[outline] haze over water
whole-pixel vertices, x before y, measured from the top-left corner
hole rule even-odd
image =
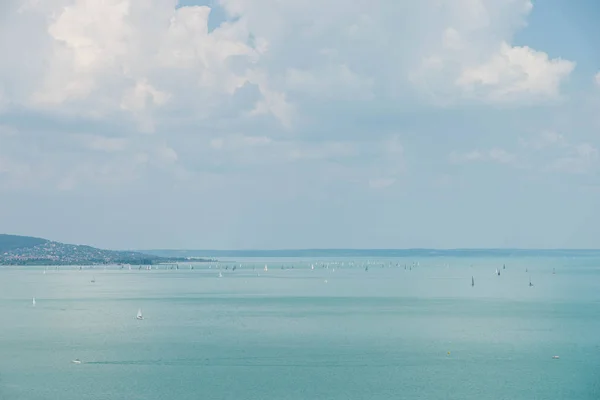
[[[179,270],[120,270],[115,266],[78,270],[72,266],[43,272],[44,267],[0,268],[0,399],[34,400],[109,399],[426,399],[597,400],[600,396],[600,258],[596,257],[451,257],[406,258],[234,259],[221,262],[222,279],[214,264],[195,264],[193,270],[182,264]],[[143,309],[144,321],[134,319],[138,308]],[[78,357],[83,364],[70,363]]]

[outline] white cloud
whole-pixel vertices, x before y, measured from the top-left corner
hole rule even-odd
[[[217,0],[226,18],[215,26],[209,6],[178,6],[177,0],[62,0],[28,1],[12,0],[0,29],[0,53],[12,55],[0,65],[0,112],[13,108],[78,125],[73,132],[95,132],[91,135],[77,135],[78,151],[89,150],[89,155],[65,155],[62,148],[23,157],[22,164],[33,174],[43,171],[53,184],[67,175],[61,187],[72,188],[96,181],[111,184],[141,178],[158,168],[163,173],[184,175],[201,162],[216,170],[271,165],[336,165],[334,175],[375,187],[397,184],[406,169],[403,145],[398,135],[387,136],[361,124],[361,117],[382,113],[381,122],[416,103],[415,96],[436,106],[469,100],[505,103],[559,98],[561,86],[574,68],[573,62],[548,56],[543,49],[514,46],[512,38],[524,25],[532,6],[529,0],[467,0],[379,1],[376,8],[370,1],[262,0]],[[485,161],[515,165],[518,155],[498,148],[453,155],[454,162]],[[73,147],[72,131],[56,143]],[[350,125],[352,132],[330,128],[330,122]],[[42,150],[41,141],[29,139],[29,145]],[[0,156],[17,159],[5,147]],[[69,170],[81,164],[80,174]],[[137,130],[156,134],[139,136]],[[57,127],[50,135],[62,136]]]
[[[483,160],[485,158],[484,154],[478,150],[474,150],[465,153],[461,153],[453,152],[450,154],[449,159],[451,163],[463,163]]]
[[[373,98],[372,88],[374,79],[362,77],[353,71],[345,64],[329,64],[315,70],[302,70],[294,68],[290,68],[286,73],[285,82],[285,87],[289,90],[308,94],[314,96],[321,96],[331,99],[350,99],[354,100],[361,99],[367,100]]]
[[[249,148],[257,146],[264,146],[268,145],[272,143],[272,139],[268,137],[264,136],[251,136],[241,135],[230,135],[226,137],[215,138],[211,139],[209,143],[212,148],[217,150],[224,149],[230,149]]]
[[[433,101],[442,105],[454,102],[462,98],[502,103],[553,99],[558,97],[561,83],[569,76],[575,66],[573,62],[560,59],[552,59],[544,52],[524,46],[514,46],[509,43],[515,32],[524,26],[524,19],[532,10],[532,3],[528,0],[501,1],[489,0],[467,0],[451,1],[447,0],[431,7],[434,20],[438,25],[432,32],[439,32],[439,40],[423,47],[420,63],[410,73],[411,80]],[[468,8],[469,12],[460,12]]]
[[[325,143],[314,145],[301,145],[291,149],[288,153],[288,159],[293,161],[306,160],[314,160],[335,159],[351,157],[356,157],[359,153],[359,148],[355,143],[333,142],[325,142]]]
[[[483,90],[483,97],[495,102],[502,102],[518,100],[522,96],[549,98],[554,98],[558,97],[561,82],[573,71],[575,64],[567,60],[557,59],[551,60],[546,53],[534,50],[528,47],[512,47],[503,41],[497,53],[492,56],[490,60],[480,65],[465,68],[456,82],[461,87],[469,94],[478,94],[477,89]]]
[[[369,181],[369,185],[371,188],[378,189],[382,189],[391,186],[396,182],[396,178],[375,178],[377,179],[372,179]]]
[[[532,7],[530,0],[426,0],[410,3],[382,0],[376,7],[362,0],[351,4],[337,0],[326,2],[290,0],[282,3],[276,0],[219,0],[228,19],[211,31],[208,26],[211,10],[208,6],[177,6],[177,0],[149,0],[141,3],[124,0],[49,0],[42,2],[20,1],[18,7],[8,8],[7,18],[12,22],[1,28],[0,36],[17,37],[28,52],[17,50],[12,42],[0,42],[0,51],[11,54],[12,59],[0,68],[0,86],[4,86],[4,100],[56,112],[107,118],[125,111],[137,121],[141,130],[153,130],[170,111],[203,120],[217,114],[243,86],[257,87],[259,96],[235,111],[237,117],[272,116],[289,129],[300,121],[294,116],[313,100],[374,100],[405,99],[416,90],[435,103],[454,101],[464,97],[492,101],[540,100],[558,97],[561,84],[575,66],[571,61],[549,58],[544,51],[510,45],[511,38],[522,26]],[[23,36],[22,26],[34,27]]]
[[[541,172],[557,172],[575,174],[584,174],[593,171],[600,166],[599,150],[595,146],[586,142],[574,143],[562,134],[554,131],[545,131],[527,138],[518,138],[518,146],[513,153],[497,147],[484,152],[478,150],[462,153],[452,152],[449,157],[450,163],[461,164],[476,162],[492,162],[509,165]]]
[[[142,130],[152,130],[152,123],[147,114],[150,108],[161,109],[171,101],[192,113],[221,105],[240,88],[247,84],[256,84],[262,95],[263,112],[271,113],[288,125],[289,119],[285,109],[285,95],[269,88],[268,80],[260,80],[253,66],[264,49],[249,45],[250,33],[241,22],[224,23],[212,31],[207,30],[210,8],[204,6],[176,8],[176,0],[153,0],[148,2],[77,0],[49,0],[44,7],[24,7],[12,17],[25,19],[38,12],[49,20],[46,31],[40,31],[34,39],[45,49],[40,54],[42,67],[29,77],[36,83],[34,89],[24,96],[22,102],[31,107],[40,107],[63,113],[67,111],[97,117],[125,111],[131,113],[140,124]],[[31,85],[21,82],[20,90],[31,91]],[[43,76],[41,83],[35,76]]]
[[[537,135],[528,139],[519,138],[519,143],[522,147],[535,149],[536,150],[540,150],[548,147],[555,146],[563,147],[568,145],[568,143],[565,139],[563,135],[553,131],[545,131]]]
[[[547,170],[576,174],[582,174],[589,173],[593,168],[598,167],[599,153],[598,149],[588,143],[582,143],[580,144],[570,146],[569,150],[565,156],[561,157],[547,167]]]
[[[383,143],[383,150],[389,155],[393,157],[400,156],[404,155],[404,147],[401,142],[399,135],[393,135],[387,139]]]
[[[476,161],[484,159],[485,156],[479,151],[478,150],[474,150],[474,151],[469,152],[459,157],[460,158],[464,159],[466,161]]]
[[[498,148],[494,148],[490,150],[488,155],[489,159],[503,164],[513,164],[516,160],[516,156],[507,152],[507,151]]]
[[[127,147],[129,143],[127,139],[123,138],[112,138],[103,136],[95,135],[76,135],[75,138],[76,140],[80,140],[85,147],[91,150],[107,152],[119,152],[124,151]]]
[[[275,171],[295,175],[300,172],[317,180],[327,180],[333,182],[346,182],[362,186],[372,186],[372,182],[381,179],[393,179],[397,181],[405,171],[404,149],[398,135],[385,136],[380,139],[367,141],[341,140],[304,141],[289,139],[236,134],[214,137],[207,140],[190,143],[187,139],[184,146],[189,149],[194,149],[195,165],[202,170],[227,171],[242,174],[247,177],[254,177],[259,170],[261,176]],[[185,151],[182,151],[182,158],[186,158]]]
[[[211,147],[215,149],[222,149],[224,146],[224,139],[222,138],[213,138],[215,139],[211,139],[209,144],[210,146]]]
[[[479,162],[491,162],[510,165],[514,165],[516,163],[517,159],[516,155],[512,154],[501,148],[493,148],[487,151],[475,150],[463,153],[452,152],[449,157],[449,162],[456,164]]]

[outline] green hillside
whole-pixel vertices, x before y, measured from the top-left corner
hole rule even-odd
[[[98,249],[90,246],[66,244],[33,237],[0,234],[0,265],[82,265],[105,264],[124,264],[145,265],[186,261],[188,258],[176,257],[164,257],[130,251],[118,251]]]
[[[47,240],[33,237],[12,235],[4,234],[0,234],[0,253],[4,253],[18,249],[23,249],[32,248],[36,246],[41,245],[49,241]]]

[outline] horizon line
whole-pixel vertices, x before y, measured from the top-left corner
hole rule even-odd
[[[129,249],[126,251],[192,251],[215,252],[272,252],[295,251],[499,251],[588,251],[600,251],[600,248],[537,248],[515,247],[475,247],[445,248],[427,248],[422,248],[288,248],[266,249],[210,249],[188,248],[157,248],[135,249]]]

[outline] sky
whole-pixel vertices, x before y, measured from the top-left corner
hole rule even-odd
[[[597,1],[545,0],[318,0],[2,0],[0,10],[0,232],[36,236],[59,241],[119,249],[478,248],[600,248],[600,24],[600,5]]]

